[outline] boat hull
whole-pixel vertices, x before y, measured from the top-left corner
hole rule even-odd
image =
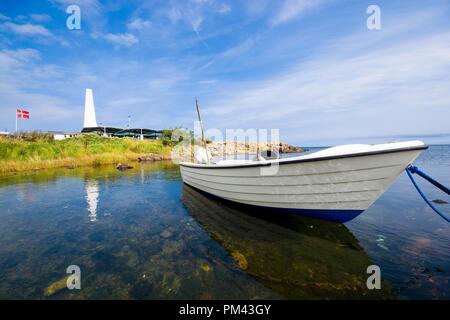
[[[354,218],[369,207],[381,194],[385,192],[394,181],[413,160],[418,156],[425,147],[421,147],[360,154],[347,154],[330,157],[301,157],[269,163],[277,166],[276,174],[264,175],[261,170],[268,164],[250,164],[230,166],[219,166],[184,163],[180,164],[181,175],[185,183],[197,189],[220,198],[243,204],[340,222],[345,222]]]
[[[261,212],[273,214],[292,214],[306,217],[310,217],[328,221],[343,223],[347,222],[355,218],[363,212],[363,210],[328,210],[306,209],[278,208],[280,207],[270,207],[255,205],[251,205],[240,202],[225,199],[192,186],[187,183],[186,184],[190,187],[194,189],[208,197],[227,204],[232,207],[236,207],[238,209],[244,210],[247,212]]]

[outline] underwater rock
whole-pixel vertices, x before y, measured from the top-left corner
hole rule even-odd
[[[440,199],[435,199],[431,201],[437,204],[448,204],[448,202],[444,200]]]
[[[433,240],[425,238],[418,238],[411,244],[406,248],[410,253],[416,256],[420,255],[424,252],[428,251],[433,245]]]
[[[209,273],[211,271],[212,271],[211,265],[210,267],[209,264],[203,262],[202,264],[201,262],[201,268],[204,272]]]
[[[125,164],[119,163],[116,167],[116,169],[123,171],[124,170],[131,169],[134,167],[127,165],[129,164]]]
[[[182,241],[166,240],[168,241],[165,241],[163,246],[162,249],[162,253],[165,255],[173,256],[178,254],[182,251],[184,244]]]
[[[238,264],[241,269],[246,270],[248,267],[248,263],[246,258],[242,253],[235,251],[231,253],[233,258]]]
[[[154,288],[153,284],[149,281],[142,279],[133,285],[129,291],[129,297],[133,299],[151,299],[152,297],[153,292]]]
[[[444,273],[446,272],[442,269],[438,267],[435,267],[435,271],[440,273]]]
[[[430,272],[430,270],[426,267],[420,271],[421,273],[425,274],[429,274]]]
[[[117,271],[118,270],[124,267],[124,263],[119,262],[117,258],[109,252],[105,251],[99,251],[95,253],[91,256],[92,263],[93,261],[95,265],[96,272],[110,272],[113,270]]]
[[[160,235],[162,237],[166,239],[172,236],[172,232],[169,231],[169,230],[165,230],[161,232]]]
[[[67,276],[63,278],[50,284],[44,291],[44,296],[48,297],[53,295],[63,289],[67,287],[67,281],[69,277],[70,276]]]
[[[93,233],[88,236],[89,240],[95,242],[99,242],[104,241],[104,240],[106,236],[106,232],[104,231],[98,231]]]

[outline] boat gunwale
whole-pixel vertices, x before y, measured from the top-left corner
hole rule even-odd
[[[287,158],[272,160],[265,162],[251,163],[231,165],[220,165],[222,166],[207,164],[199,164],[191,162],[181,162],[178,164],[182,167],[185,167],[203,169],[234,169],[238,168],[261,167],[270,166],[273,164],[280,164],[278,165],[310,162],[331,160],[357,157],[377,155],[384,154],[402,152],[406,152],[420,150],[425,150],[429,148],[429,146],[425,144],[420,146],[406,147],[394,149],[381,150],[346,154],[318,157],[314,158],[300,159],[297,157],[291,158]]]

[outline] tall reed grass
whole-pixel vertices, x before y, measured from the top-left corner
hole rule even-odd
[[[0,173],[17,172],[38,169],[57,167],[93,165],[95,166],[120,162],[137,160],[139,156],[148,153],[152,153],[169,155],[172,147],[163,144],[162,140],[150,140],[140,141],[130,138],[107,138],[92,134],[88,134],[59,141],[56,141],[47,135],[43,134],[34,134],[34,135],[10,137],[0,137]]]

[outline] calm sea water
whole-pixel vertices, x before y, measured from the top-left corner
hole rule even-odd
[[[112,167],[49,170],[0,178],[0,299],[162,299],[305,298],[390,298],[415,299],[448,299],[450,292],[450,226],[427,207],[404,173],[372,207],[354,220],[344,225],[287,215],[276,216],[256,210],[245,210],[210,198],[182,184],[178,167],[168,162],[134,164],[135,168],[121,173]],[[432,146],[421,155],[416,164],[446,185],[450,185],[450,146]],[[383,281],[381,290],[369,291],[366,287],[366,267],[371,264],[380,265]],[[65,287],[66,267],[77,264],[81,271],[81,290],[69,290]],[[450,200],[444,194],[426,184],[421,184],[432,199]],[[450,213],[450,204],[437,205]]]

